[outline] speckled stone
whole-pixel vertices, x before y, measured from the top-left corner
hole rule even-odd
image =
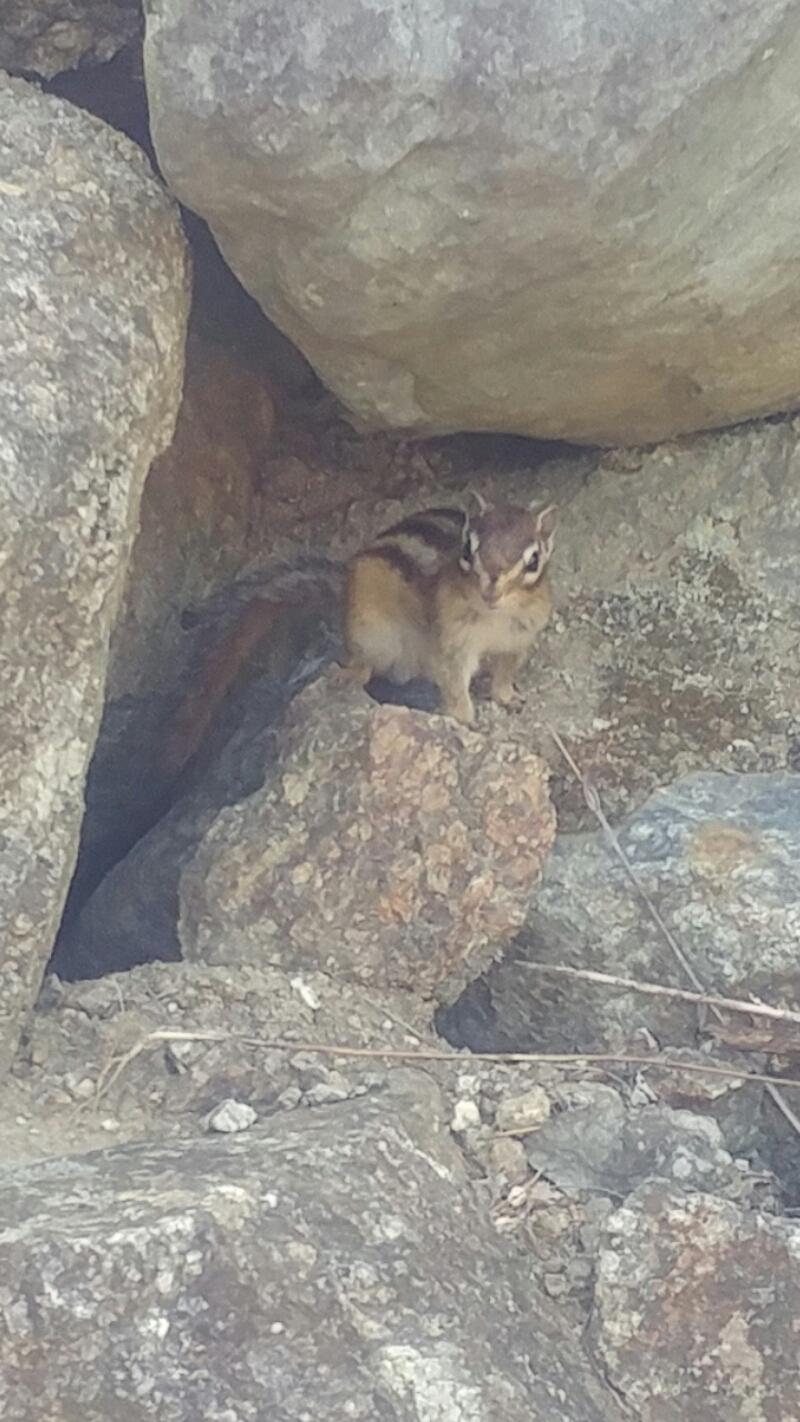
[[[450,994],[494,958],[521,925],[556,831],[544,763],[519,745],[464,729],[446,718],[395,706],[376,706],[362,692],[338,687],[330,675],[308,688],[293,703],[283,730],[278,768],[262,791],[219,812],[180,878],[180,936],[186,957],[215,962],[264,958],[290,970],[317,965],[366,984],[410,988],[425,996]]]
[[[19,80],[0,79],[0,524],[3,530],[0,575],[0,1072],[14,1052],[19,1026],[38,989],[73,868],[83,804],[84,778],[101,714],[109,640],[137,522],[141,491],[151,460],[169,443],[180,397],[188,297],[186,255],[177,214],[138,147],[99,121]]]

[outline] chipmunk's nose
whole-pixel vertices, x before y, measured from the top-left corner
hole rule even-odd
[[[490,579],[487,584],[482,589],[482,598],[489,607],[496,607],[500,600],[500,594],[498,588],[496,579]]]

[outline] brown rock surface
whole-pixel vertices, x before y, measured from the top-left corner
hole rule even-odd
[[[521,924],[554,837],[555,825],[543,762],[519,746],[464,730],[448,719],[397,707],[375,707],[361,692],[339,688],[325,676],[294,701],[282,732],[278,767],[262,791],[220,812],[180,880],[180,936],[185,956],[215,962],[262,957],[286,967],[323,966],[367,984],[411,988],[423,996],[450,992],[492,960]]]
[[[642,1422],[785,1422],[800,1415],[800,1373],[797,1366],[797,1319],[800,1308],[800,1232],[795,1224],[740,1210],[734,1204],[709,1196],[684,1196],[661,1182],[641,1187],[610,1219],[598,1266],[593,1340],[610,1383]]]

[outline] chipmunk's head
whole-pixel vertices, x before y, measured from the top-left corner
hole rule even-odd
[[[465,516],[464,538],[459,564],[463,573],[475,579],[483,599],[488,607],[497,608],[509,597],[523,595],[534,588],[540,580],[552,553],[556,520],[556,507],[551,506],[537,511],[535,507],[523,508],[505,504],[490,506],[478,495],[472,495],[475,505]]]

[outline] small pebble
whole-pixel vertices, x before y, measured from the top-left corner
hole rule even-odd
[[[549,1119],[551,1108],[550,1099],[542,1087],[535,1086],[520,1095],[506,1098],[498,1104],[496,1114],[496,1126],[499,1131],[518,1131],[523,1132],[535,1130]]]
[[[319,1106],[343,1101],[349,1099],[351,1092],[351,1088],[339,1072],[332,1071],[325,1080],[318,1082],[307,1089],[304,1095],[305,1102],[312,1106]]]
[[[509,1137],[502,1137],[492,1141],[490,1152],[490,1161],[493,1174],[502,1176],[511,1185],[518,1185],[526,1179],[529,1173],[525,1149],[521,1142]]]
[[[294,1109],[299,1105],[302,1099],[302,1092],[299,1086],[294,1085],[290,1085],[277,1097],[277,1104],[279,1108],[286,1110]]]
[[[463,1098],[456,1101],[450,1125],[453,1132],[457,1134],[461,1134],[480,1125],[481,1121],[480,1113],[477,1103],[472,1100]]]
[[[321,1006],[321,1000],[314,990],[299,974],[290,979],[290,984],[293,989],[309,1009],[315,1012],[320,1010]]]
[[[167,1044],[165,1055],[169,1063],[179,1075],[188,1071],[189,1064],[194,1053],[196,1044],[184,1041],[175,1041]]]
[[[249,1104],[231,1099],[223,1102],[212,1111],[207,1119],[207,1130],[219,1133],[236,1133],[247,1129],[253,1125],[257,1119],[257,1113]]]

